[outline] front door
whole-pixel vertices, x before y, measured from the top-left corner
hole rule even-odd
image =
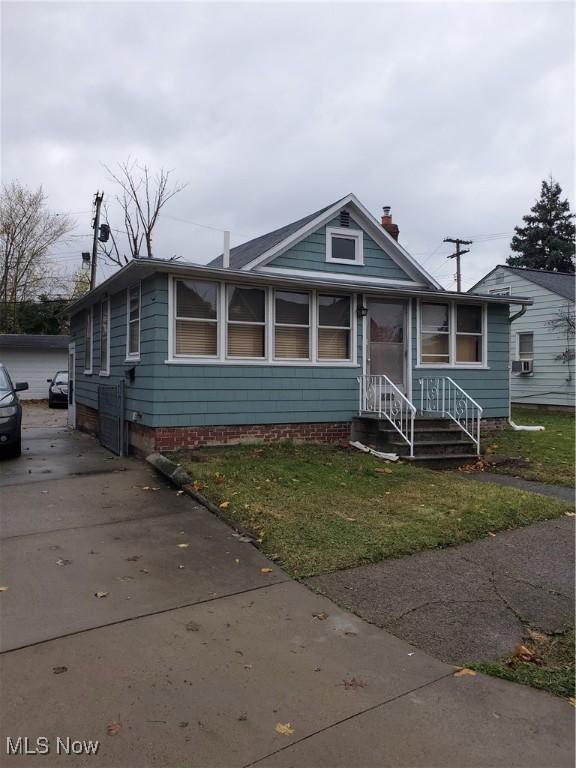
[[[67,422],[69,427],[75,428],[76,424],[76,412],[75,389],[75,343],[69,344],[68,363],[68,407]]]
[[[404,393],[406,393],[406,350],[405,346],[406,332],[407,302],[402,300],[368,299],[366,352],[367,368],[367,375],[386,375]]]

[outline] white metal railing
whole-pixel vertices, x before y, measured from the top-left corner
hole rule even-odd
[[[475,444],[478,456],[480,452],[480,425],[483,408],[450,377],[429,377],[419,379],[421,398],[420,409],[423,414],[432,413],[451,418]]]
[[[365,376],[357,377],[360,385],[359,401],[359,408],[360,414],[373,413],[388,420],[410,447],[410,457],[414,456],[414,420],[416,413],[416,408],[394,383],[386,375]]]

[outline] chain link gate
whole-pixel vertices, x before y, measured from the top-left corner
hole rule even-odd
[[[124,383],[122,382],[116,385],[98,384],[98,436],[102,445],[120,456],[124,456],[125,446],[124,423]]]

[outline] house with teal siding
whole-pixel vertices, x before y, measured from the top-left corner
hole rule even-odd
[[[72,426],[100,433],[101,440],[116,450],[134,450],[142,453],[233,442],[287,439],[327,442],[357,439],[415,459],[439,455],[466,457],[478,453],[482,424],[505,424],[509,416],[509,353],[510,311],[532,303],[529,297],[447,292],[401,245],[388,207],[378,221],[352,193],[340,200],[294,222],[228,250],[206,265],[148,258],[136,259],[70,306],[72,344],[69,351],[71,377],[69,418]]]
[[[510,393],[512,404],[523,406],[535,406],[556,409],[573,409],[576,395],[574,366],[575,358],[574,318],[575,314],[575,274],[498,265],[469,290],[474,293],[504,296],[530,296],[534,303],[510,323]]]

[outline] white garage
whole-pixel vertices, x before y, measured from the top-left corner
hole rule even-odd
[[[29,389],[19,394],[20,399],[48,399],[48,386],[47,379],[53,377],[57,370],[67,370],[68,364],[68,352],[69,336],[62,335],[0,334],[0,362],[6,366],[13,382],[28,381]]]

